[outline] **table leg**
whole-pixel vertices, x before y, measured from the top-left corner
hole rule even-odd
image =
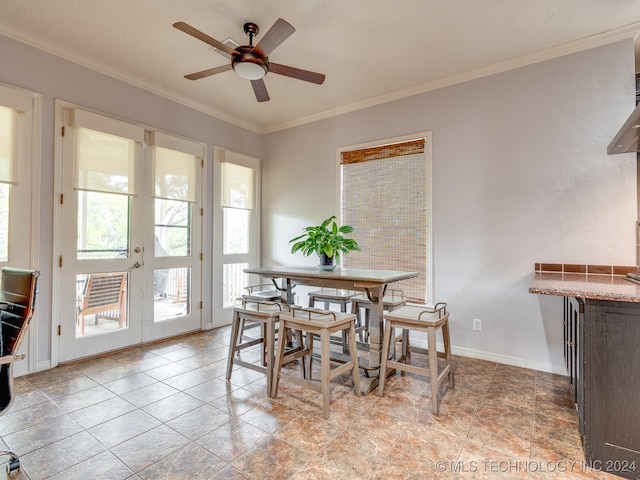
[[[368,288],[366,292],[371,302],[369,325],[369,339],[368,364],[369,368],[380,366],[383,334],[383,286]],[[361,392],[365,395],[371,392],[378,384],[378,380],[379,370],[369,370],[368,377],[361,377]]]
[[[293,288],[294,286],[290,278],[282,278],[282,285],[280,289],[282,301],[288,305],[293,306],[294,304],[294,297]]]

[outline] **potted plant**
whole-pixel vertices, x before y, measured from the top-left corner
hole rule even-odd
[[[332,270],[336,268],[339,263],[341,254],[346,254],[352,251],[360,251],[360,248],[355,239],[345,237],[344,234],[353,232],[353,227],[346,225],[338,226],[336,220],[337,216],[331,216],[319,225],[306,227],[303,234],[290,240],[289,243],[293,243],[291,250],[292,254],[300,250],[306,257],[314,253],[320,257],[320,262],[319,267],[324,270]]]

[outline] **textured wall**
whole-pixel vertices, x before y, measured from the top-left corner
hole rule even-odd
[[[634,154],[607,156],[606,146],[634,107],[634,63],[633,42],[629,40],[505,72],[265,136],[263,151],[263,264],[315,263],[309,259],[290,255],[287,242],[302,228],[339,211],[336,148],[430,130],[433,135],[433,210],[434,300],[450,302],[453,343],[459,353],[552,371],[563,372],[561,310],[561,299],[535,296],[527,292],[535,261],[617,264],[635,264],[636,166]],[[473,318],[483,319],[483,331],[472,331]]]

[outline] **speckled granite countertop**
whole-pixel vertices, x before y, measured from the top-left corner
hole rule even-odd
[[[529,292],[535,294],[575,297],[587,299],[640,303],[640,284],[629,281],[625,276],[626,272],[636,272],[638,267],[608,267],[609,271],[605,268],[591,268],[587,265],[564,265],[560,264],[560,268],[555,267],[559,264],[536,264],[534,276],[529,288]]]

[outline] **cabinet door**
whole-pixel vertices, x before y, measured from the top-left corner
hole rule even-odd
[[[638,411],[640,391],[640,304],[587,300],[584,319],[585,371],[585,443],[586,459],[596,468],[628,478],[637,478],[640,473],[640,417]]]
[[[584,314],[584,303],[581,298],[565,297],[564,326],[564,335],[565,345],[564,349],[565,359],[565,363],[569,377],[570,383],[570,389],[573,400],[578,410],[579,414],[582,412],[582,370],[581,363],[584,356],[580,354],[582,346],[582,318]]]

